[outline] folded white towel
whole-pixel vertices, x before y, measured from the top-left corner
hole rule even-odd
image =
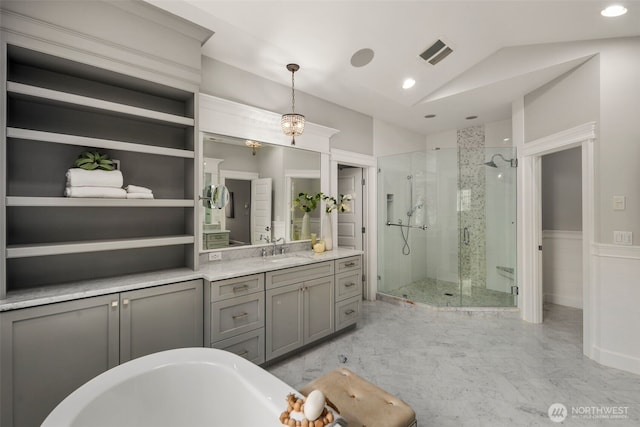
[[[126,198],[127,194],[125,190],[121,188],[105,187],[86,186],[84,187],[66,187],[65,192],[65,197],[90,198]]]
[[[146,193],[151,194],[152,190],[148,188],[129,184],[125,188],[125,190],[129,193]]]
[[[127,193],[126,196],[126,198],[131,199],[154,199],[154,197],[152,193]]]
[[[123,184],[123,177],[121,171],[117,170],[113,171],[97,170],[86,170],[79,168],[70,168],[66,174],[68,187],[108,187],[121,188]]]

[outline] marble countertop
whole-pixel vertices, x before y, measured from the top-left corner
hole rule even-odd
[[[217,261],[204,264],[196,271],[186,268],[165,270],[107,278],[75,282],[58,285],[53,285],[10,292],[5,299],[0,299],[0,312],[84,298],[129,291],[178,282],[199,279],[213,281],[259,273],[353,256],[362,254],[362,251],[339,248],[319,254],[308,251],[293,252],[285,255],[269,256],[265,258],[246,258],[224,261]]]

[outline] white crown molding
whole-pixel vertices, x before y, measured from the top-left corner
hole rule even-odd
[[[337,162],[341,164],[361,166],[376,167],[378,162],[374,156],[353,152],[339,149],[331,148],[331,160]]]
[[[569,148],[580,146],[585,140],[592,140],[596,138],[596,122],[589,122],[584,124],[523,144],[518,154],[522,156],[536,155],[540,156]]]
[[[120,0],[115,2],[112,1],[108,2],[110,5],[136,15],[146,20],[154,22],[182,34],[199,42],[202,47],[215,33],[209,29],[166,11],[150,2],[142,1],[126,1]]]
[[[254,140],[277,145],[286,146],[291,146],[291,139],[282,133],[280,122],[281,114],[217,97],[201,93],[199,97],[199,125],[200,131]],[[330,153],[330,138],[339,130],[306,121],[304,133],[296,139],[295,147],[323,153]]]

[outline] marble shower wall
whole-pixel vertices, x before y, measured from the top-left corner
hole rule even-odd
[[[459,227],[460,237],[459,266],[463,293],[470,293],[472,286],[486,288],[486,223],[485,204],[486,198],[485,167],[485,133],[484,126],[474,126],[457,131],[459,190]]]

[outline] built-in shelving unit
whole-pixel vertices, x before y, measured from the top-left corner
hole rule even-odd
[[[6,198],[7,207],[90,207],[194,207],[194,200],[190,199],[117,199],[95,198],[67,198],[45,197],[24,197],[10,196]]]
[[[71,242],[48,244],[13,245],[7,247],[7,258],[19,258],[34,257],[80,253],[142,248],[189,244],[194,243],[194,236],[167,236],[163,237],[140,239],[102,240],[98,240],[86,242]]]
[[[104,139],[84,137],[73,135],[39,131],[27,129],[11,128],[7,128],[7,137],[32,141],[38,141],[62,144],[117,150],[177,157],[186,158],[194,158],[194,152],[189,150],[176,149],[139,144]]]
[[[5,97],[7,108],[0,158],[5,159],[6,169],[2,207],[4,220],[2,269],[5,273],[0,286],[0,298],[12,291],[94,278],[179,267],[196,268],[197,250],[195,243],[195,129],[196,92],[171,87],[79,63],[21,47],[8,45],[6,51]],[[155,199],[64,198],[65,175],[77,156],[84,150],[97,150],[119,160],[125,185],[133,184],[152,188]],[[93,272],[88,271],[91,264],[97,265]]]
[[[193,118],[179,116],[123,104],[63,92],[9,81],[7,84],[7,91],[9,95],[18,98],[23,98],[27,100],[37,100],[44,103],[59,104],[69,104],[79,109],[85,109],[90,111],[97,110],[103,113],[121,116],[133,116],[141,119],[158,122],[164,124],[184,126],[193,126],[194,122]]]

